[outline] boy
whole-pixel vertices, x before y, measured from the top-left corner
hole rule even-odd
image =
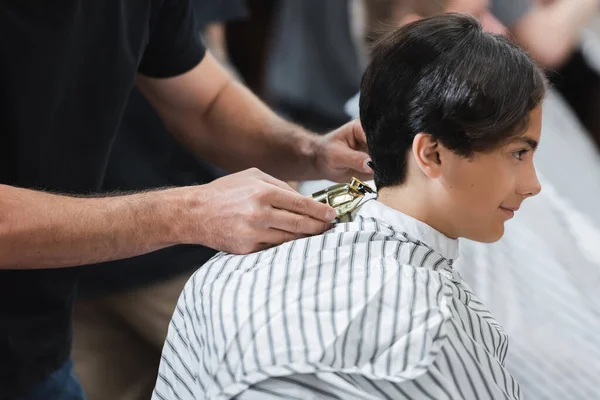
[[[520,387],[504,368],[508,340],[503,330],[451,266],[458,255],[458,237],[491,243],[503,236],[505,220],[511,219],[523,200],[540,192],[532,158],[541,132],[541,103],[546,89],[543,74],[526,54],[502,37],[483,32],[479,23],[473,17],[451,14],[418,21],[397,30],[378,42],[361,85],[360,115],[373,163],[379,198],[365,201],[349,223],[338,224],[323,235],[297,240],[269,250],[241,257],[221,253],[196,272],[185,288],[176,308],[163,353],[154,399],[211,399],[328,398],[351,399],[521,399]]]

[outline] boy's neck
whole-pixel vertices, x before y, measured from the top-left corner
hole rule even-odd
[[[426,190],[419,188],[415,188],[408,185],[389,187],[378,190],[377,200],[387,206],[405,214],[428,225],[449,238],[456,239],[457,237],[453,232],[452,226],[444,217],[447,210],[442,210],[438,202],[434,200],[434,196],[429,195]]]

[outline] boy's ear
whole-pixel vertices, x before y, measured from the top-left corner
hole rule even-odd
[[[413,157],[420,170],[427,176],[433,179],[438,178],[442,172],[441,168],[442,166],[442,162],[440,156],[440,147],[441,145],[432,135],[425,133],[419,133],[414,137],[411,152]]]

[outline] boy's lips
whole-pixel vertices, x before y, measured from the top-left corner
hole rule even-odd
[[[518,211],[519,207],[513,207],[503,206],[498,207],[510,218],[514,217],[515,212]]]

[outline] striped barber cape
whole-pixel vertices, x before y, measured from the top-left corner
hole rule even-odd
[[[450,239],[430,227],[371,198],[361,206],[351,222],[339,224],[325,234],[295,241],[261,252],[243,256],[219,254],[196,272],[184,288],[173,316],[164,348],[153,399],[417,399],[522,399],[521,390],[504,366],[509,340],[502,328],[451,266],[458,255],[458,241]]]

